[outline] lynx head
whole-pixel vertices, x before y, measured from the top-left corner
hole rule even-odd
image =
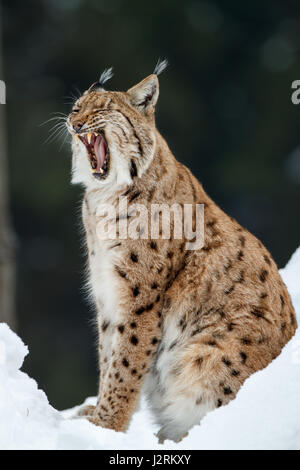
[[[92,85],[76,102],[67,120],[67,127],[72,137],[73,163],[73,183],[80,183],[88,187],[115,186],[128,185],[132,183],[134,178],[139,177],[149,167],[155,151],[155,123],[154,114],[159,92],[159,85],[157,75],[166,67],[166,61],[158,64],[153,74],[125,92],[106,91],[102,85],[112,76],[111,69],[107,70],[101,75],[100,80]]]

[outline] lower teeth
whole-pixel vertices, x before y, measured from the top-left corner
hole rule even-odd
[[[99,173],[103,175],[107,169],[107,165],[108,161],[107,158],[105,160],[102,167],[97,172],[97,163],[98,165],[97,159],[93,156],[95,155],[91,155],[90,158],[90,163],[92,168],[92,172],[95,174]]]

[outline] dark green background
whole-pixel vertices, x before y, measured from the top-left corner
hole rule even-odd
[[[50,125],[39,126],[57,111],[68,112],[67,97],[78,88],[83,90],[96,80],[105,67],[114,65],[115,76],[108,85],[113,89],[125,90],[151,73],[158,57],[168,57],[171,66],[160,78],[161,92],[157,112],[157,124],[178,159],[188,165],[203,184],[207,191],[222,208],[262,239],[280,266],[284,265],[299,244],[300,149],[299,128],[300,107],[291,104],[291,82],[300,78],[300,6],[298,1],[193,1],[57,0],[2,0],[2,13],[5,77],[7,85],[7,107],[11,208],[17,239],[18,285],[17,306],[18,332],[31,349],[23,368],[37,380],[55,407],[64,408],[77,404],[88,395],[96,394],[96,369],[95,338],[92,325],[93,314],[82,292],[84,259],[81,244],[79,215],[81,189],[70,186],[70,149],[59,140],[45,145]]]

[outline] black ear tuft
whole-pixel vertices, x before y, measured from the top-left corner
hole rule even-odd
[[[157,76],[161,74],[168,66],[168,61],[169,60],[165,59],[164,60],[158,59],[157,63],[153,72],[153,74],[157,75]]]
[[[103,89],[104,84],[113,77],[113,68],[111,67],[109,68],[104,70],[100,76],[99,81],[98,79],[98,83]]]
[[[111,67],[109,68],[104,70],[100,76],[98,82],[96,82],[89,88],[88,92],[97,91],[104,91],[104,85],[107,81],[113,77],[113,68]]]

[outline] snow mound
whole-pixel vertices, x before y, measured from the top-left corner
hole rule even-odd
[[[189,435],[178,444],[168,441],[163,445],[159,444],[154,434],[157,430],[142,398],[140,410],[134,415],[128,433],[117,433],[111,430],[96,427],[84,419],[72,419],[75,415],[78,407],[59,413],[50,405],[44,392],[38,389],[37,383],[26,374],[19,370],[28,351],[20,338],[1,322],[0,327],[0,449],[156,449],[300,449],[300,330],[285,347],[280,355],[267,368],[252,375],[245,383],[235,399],[227,405],[208,414],[203,420],[200,426],[196,426],[190,431]],[[289,289],[300,325],[300,247],[280,274]],[[95,404],[97,398],[88,398],[85,403]]]
[[[28,349],[17,335],[11,331],[6,324],[0,323],[0,449],[52,449],[56,438],[56,428],[60,419],[59,413],[50,406],[44,392],[38,389],[36,382],[27,375],[19,370],[23,363],[24,358],[28,353]]]

